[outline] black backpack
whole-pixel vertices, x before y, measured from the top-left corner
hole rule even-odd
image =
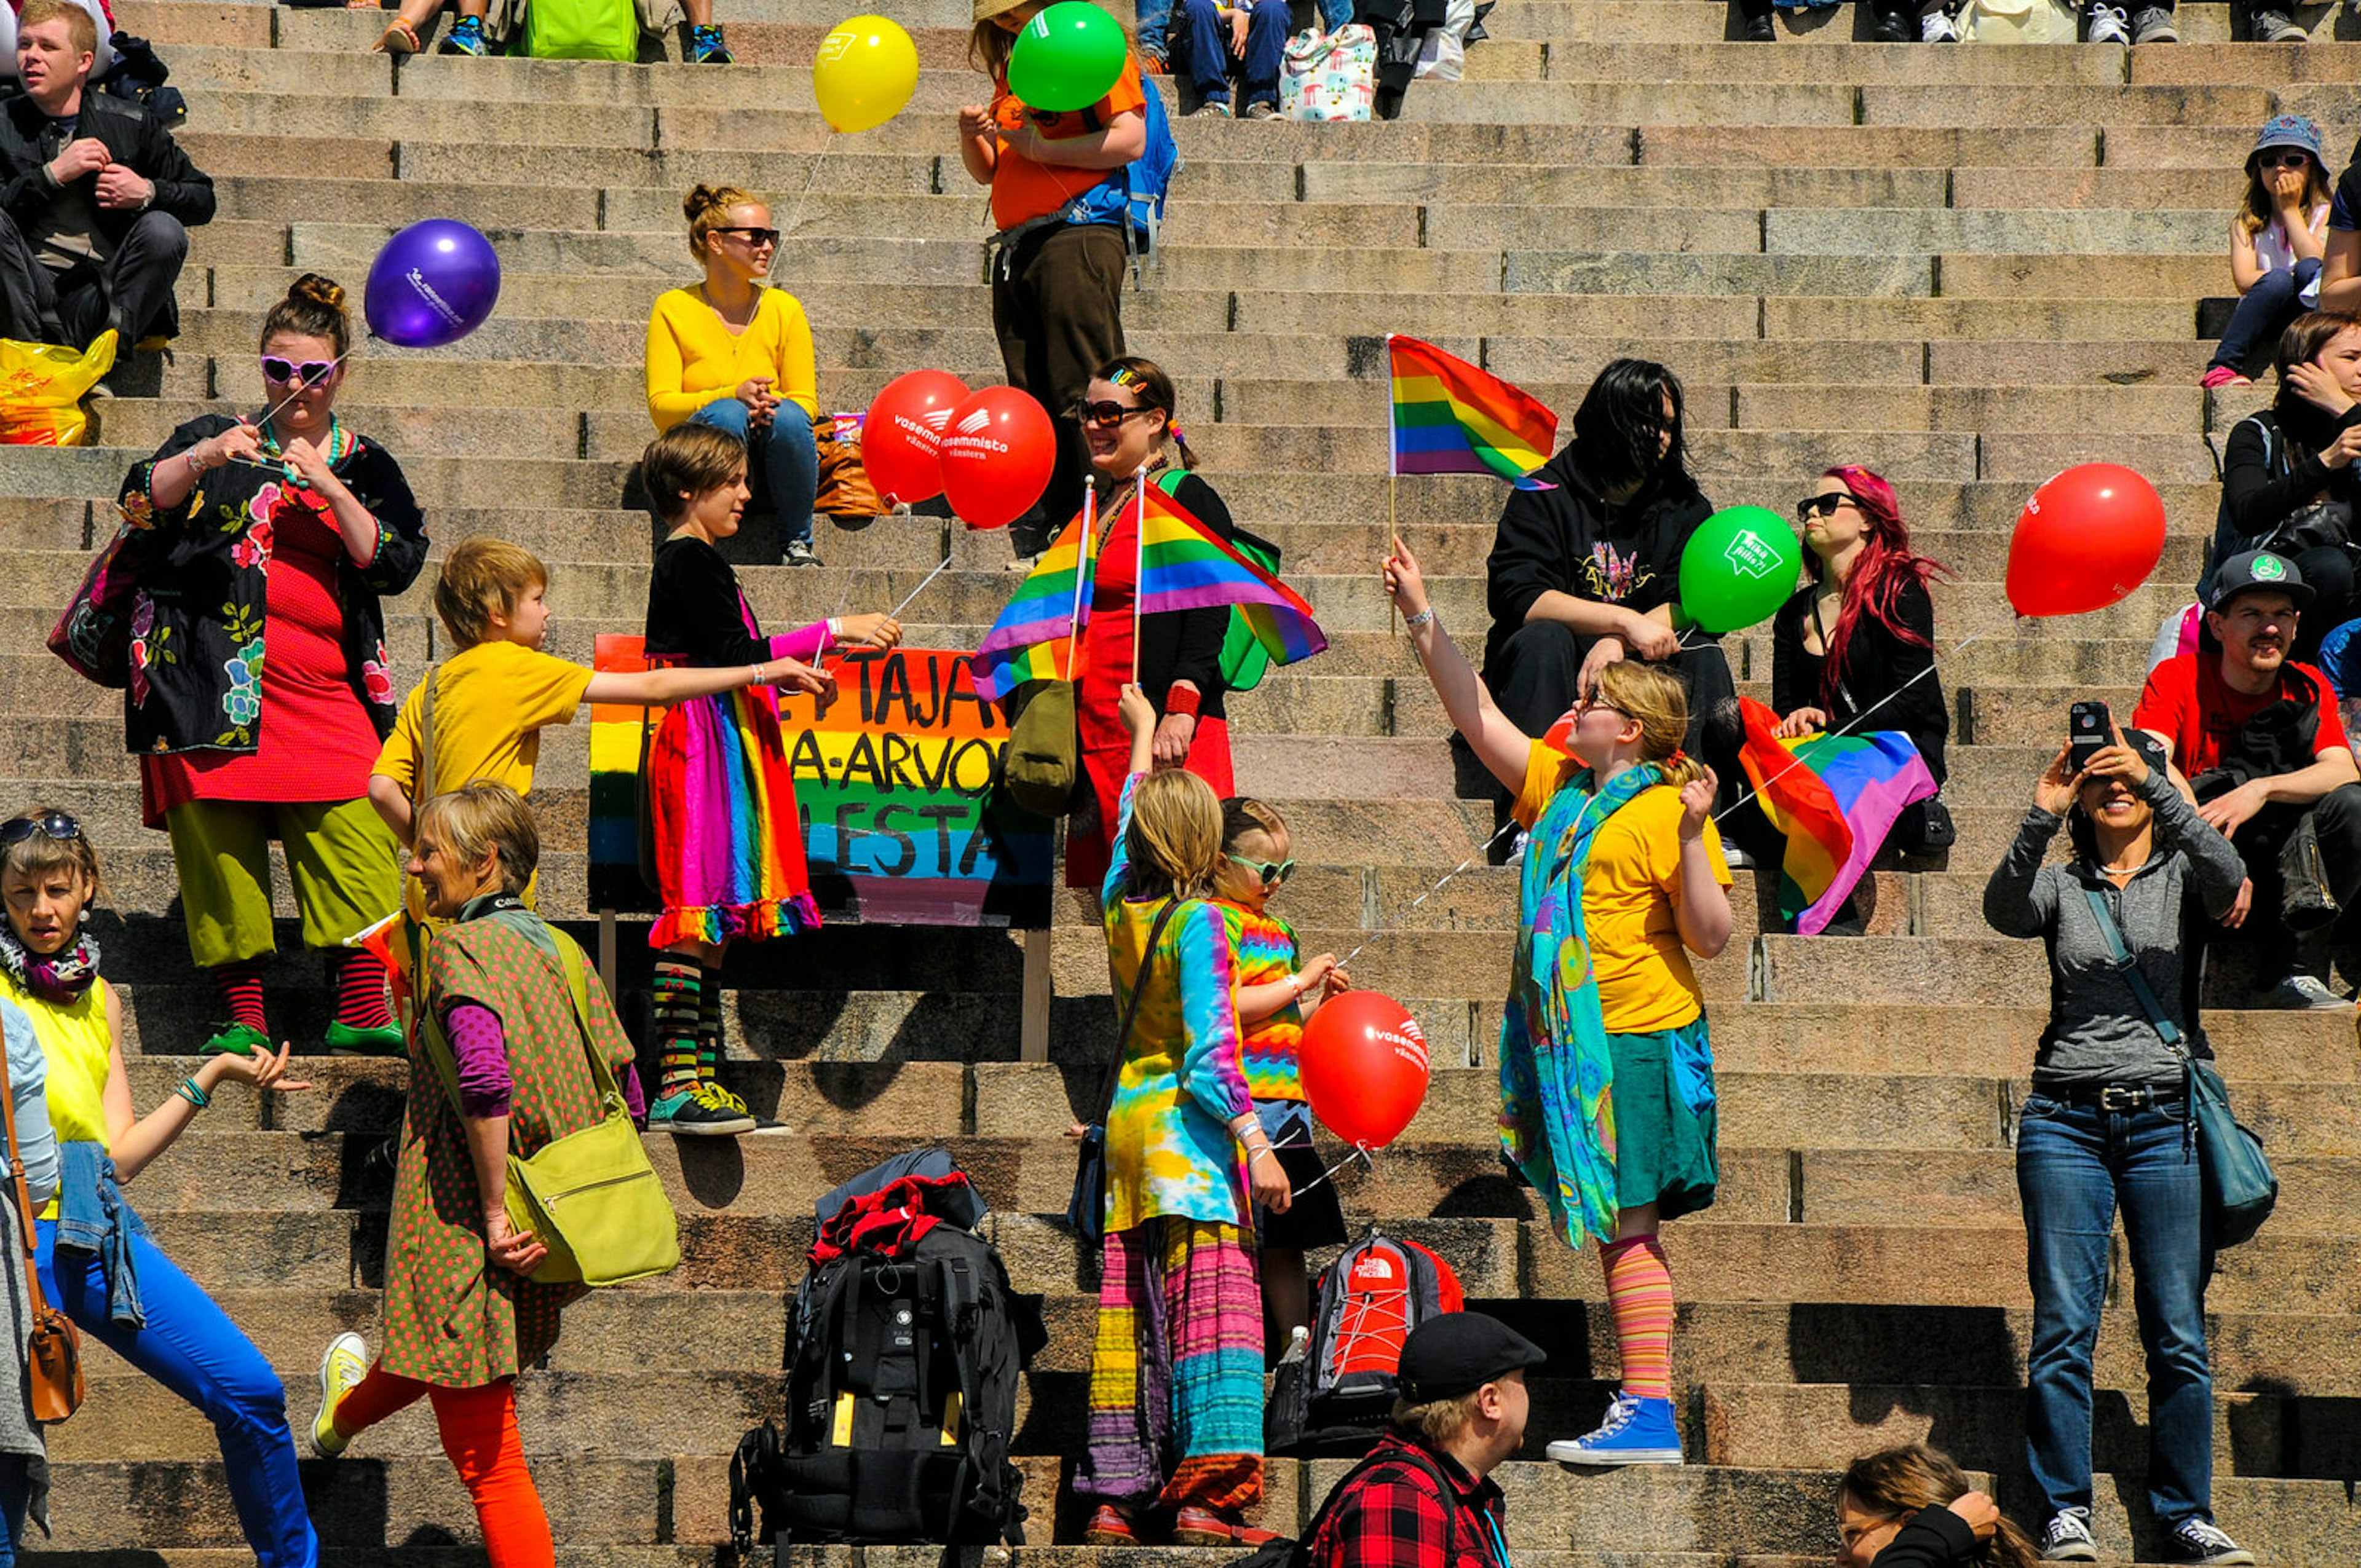
[[[1009,1459],[1022,1365],[1046,1340],[1037,1299],[1017,1296],[996,1251],[969,1226],[983,1211],[957,1171],[932,1225],[914,1243],[847,1251],[811,1268],[797,1293],[788,1327],[785,1420],[767,1421],[743,1437],[730,1464],[732,1536],[741,1553],[753,1546],[758,1505],[763,1543],[1022,1543],[1021,1474]],[[853,1195],[845,1207],[875,1201],[873,1193]]]
[[[1365,1456],[1330,1491],[1299,1539],[1277,1538],[1229,1564],[1226,1568],[1310,1568],[1312,1547],[1326,1519],[1348,1487],[1364,1474],[1382,1464],[1396,1464],[1424,1471],[1437,1483],[1445,1514],[1446,1532],[1438,1568],[1456,1568],[1458,1498],[1455,1488],[1437,1463],[1422,1450],[1389,1449]]]

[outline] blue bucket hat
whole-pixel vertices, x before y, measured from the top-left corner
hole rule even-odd
[[[2311,119],[2298,115],[2279,115],[2264,124],[2247,160],[2247,172],[2252,173],[2257,155],[2269,148],[2286,147],[2304,149],[2323,169],[2326,167],[2320,127]]]

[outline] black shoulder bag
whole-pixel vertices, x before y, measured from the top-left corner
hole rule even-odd
[[[1075,1234],[1094,1245],[1104,1240],[1106,1188],[1105,1124],[1117,1087],[1128,1039],[1137,1017],[1160,938],[1181,901],[1170,899],[1154,922],[1117,1034],[1114,1059],[1107,1070],[1093,1123],[1086,1129],[1078,1147],[1075,1179],[1066,1214],[1067,1225]]]

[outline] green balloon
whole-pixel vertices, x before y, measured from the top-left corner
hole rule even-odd
[[[1736,506],[1719,511],[1701,523],[1683,550],[1678,571],[1681,606],[1690,620],[1708,631],[1718,634],[1751,627],[1770,619],[1796,589],[1803,562],[1795,527],[1778,514],[1760,506]]]
[[[1128,49],[1122,27],[1109,13],[1087,0],[1062,0],[1038,14],[1022,28],[1009,56],[1008,73],[1009,89],[1028,107],[1048,112],[1069,112],[1087,107],[1104,97],[1121,77]]]

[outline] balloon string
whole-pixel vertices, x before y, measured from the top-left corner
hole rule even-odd
[[[952,554],[948,552],[943,559],[889,614],[889,618],[898,621],[904,610],[939,576],[951,565]]]
[[[785,241],[794,236],[795,229],[835,137],[836,133],[831,127],[825,135],[820,148],[814,152],[806,182],[787,222],[780,227],[781,243],[774,247],[772,260],[764,274],[766,282],[784,252]]]
[[[1441,878],[1402,911],[1400,918],[1407,918],[1453,879],[1467,871],[1487,856],[1491,848],[1510,832],[1521,826],[1512,818],[1505,823],[1466,859]],[[1384,925],[1372,926],[1362,942],[1336,962],[1339,969],[1346,966],[1373,940],[1387,928]]]
[[[1374,1168],[1373,1154],[1365,1144],[1356,1142],[1344,1158],[1302,1187],[1292,1190],[1291,1197],[1300,1197],[1315,1190],[1357,1160]]]
[[[1843,725],[1824,733],[1820,739],[1831,740],[1850,732],[1878,710],[1899,696],[1918,680],[1934,673],[1937,664],[1931,659],[1928,663],[1903,682],[1894,689]],[[1794,751],[1790,762],[1715,816],[1714,820],[1718,823],[1758,795],[1770,785],[1807,762],[1806,753],[1812,749],[1808,744]],[[1985,634],[1979,632],[1970,635],[1955,645],[1945,658],[1952,658]]]

